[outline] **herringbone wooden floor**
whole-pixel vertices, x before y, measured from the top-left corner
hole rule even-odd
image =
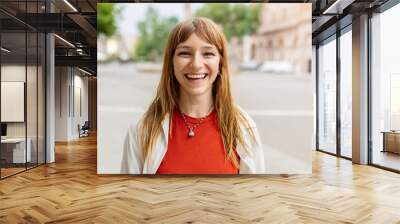
[[[96,138],[90,137],[79,141],[56,145],[56,163],[39,167],[24,173],[0,181],[0,223],[180,223],[368,223],[375,224],[400,223],[400,175],[372,167],[355,165],[348,161],[318,152],[314,152],[313,175],[226,176],[121,176],[97,176],[96,171]]]

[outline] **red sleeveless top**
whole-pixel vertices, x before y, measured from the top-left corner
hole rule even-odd
[[[187,135],[189,130],[185,125],[183,118],[179,111],[175,109],[172,115],[171,128],[168,141],[167,151],[156,173],[159,174],[238,174],[238,170],[227,157],[217,123],[216,110],[212,111],[206,118],[204,118],[200,125],[196,126],[193,130],[195,134],[192,138]],[[190,127],[198,123],[199,119],[185,115],[187,121]],[[238,159],[240,158],[236,155]]]

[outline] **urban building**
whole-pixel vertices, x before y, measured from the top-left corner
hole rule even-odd
[[[261,63],[269,61],[277,61],[289,63],[292,67],[293,72],[298,73],[307,74],[311,74],[311,52],[309,48],[312,32],[310,28],[311,16],[308,11],[311,9],[311,4],[295,4],[287,3],[272,6],[268,4],[263,4],[262,6],[260,22],[260,26],[255,35],[252,35],[247,45],[249,45],[248,53],[250,60]]]

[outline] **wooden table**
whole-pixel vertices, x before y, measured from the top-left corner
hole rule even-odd
[[[7,163],[22,163],[31,162],[31,148],[32,142],[30,138],[26,139],[28,143],[25,151],[25,138],[7,138],[5,139],[1,139],[2,149],[2,159],[5,159]]]
[[[380,132],[383,133],[383,151],[381,152],[390,152],[398,154],[400,154],[400,131],[384,131]]]

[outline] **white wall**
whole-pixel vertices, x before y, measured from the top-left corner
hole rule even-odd
[[[25,65],[2,65],[1,70],[1,82],[14,81],[22,82],[26,83],[26,71],[28,76],[29,84],[35,86],[37,81],[33,81],[30,75],[34,74],[36,77],[36,67],[31,66],[25,67]],[[36,124],[36,114],[32,112],[36,110],[37,105],[35,99],[36,101],[36,88],[27,88],[27,103],[29,108],[27,108],[27,119],[29,123],[28,126],[28,138],[30,133],[36,132],[36,125],[31,123],[33,120]],[[7,133],[8,137],[25,137],[25,122],[7,122]],[[7,108],[2,108],[3,111]],[[32,104],[30,103],[35,102]]]
[[[44,163],[44,153],[45,148],[44,135],[45,134],[44,127],[45,123],[44,118],[44,102],[45,98],[44,94],[45,90],[43,79],[44,75],[42,72],[41,66],[37,67],[28,65],[29,66],[14,64],[5,64],[1,66],[2,82],[21,82],[25,83],[26,91],[26,108],[25,105],[25,101],[23,98],[22,107],[16,108],[10,108],[4,107],[3,102],[2,103],[3,107],[1,108],[2,112],[9,110],[8,112],[15,113],[22,113],[22,121],[18,122],[7,122],[7,137],[11,138],[16,137],[18,138],[27,136],[31,143],[30,148],[31,148],[33,161],[36,161],[37,151],[39,154],[39,163]],[[2,98],[8,98],[7,95],[2,95]],[[24,115],[26,111],[26,121]],[[2,89],[2,93],[4,94],[4,89]],[[18,103],[14,101],[13,103]]]
[[[75,69],[74,74],[74,94],[73,98],[74,100],[74,106],[72,115],[73,119],[71,121],[71,125],[72,129],[71,130],[71,134],[73,138],[77,138],[79,137],[78,128],[78,123],[81,127],[83,125],[85,121],[88,121],[88,80],[87,76],[83,77],[81,72]]]
[[[55,135],[55,141],[67,141],[79,138],[78,128],[78,124],[83,125],[88,119],[88,78],[84,76],[79,70],[69,67],[56,67],[55,98],[55,118],[56,122]],[[77,105],[81,105],[81,114]]]
[[[68,133],[67,117],[69,116],[68,111],[69,104],[68,103],[69,98],[68,93],[69,78],[68,73],[69,69],[66,67],[56,67],[55,70],[55,141],[67,141],[68,137],[67,133]]]
[[[26,74],[26,69],[25,65],[2,65],[1,70],[1,81],[4,82],[14,82],[14,81],[27,83],[26,82],[25,78]],[[24,122],[8,122],[7,128],[8,133],[7,133],[9,137],[13,136],[14,137],[21,137],[25,136],[25,127]],[[7,108],[3,108],[0,110],[7,110]],[[32,69],[28,67],[28,70]],[[2,96],[2,98],[3,98],[7,96]],[[24,110],[24,108],[21,109]]]
[[[1,114],[1,122],[24,122],[24,118],[25,86],[25,82],[7,82],[1,81],[1,109],[2,107]]]

